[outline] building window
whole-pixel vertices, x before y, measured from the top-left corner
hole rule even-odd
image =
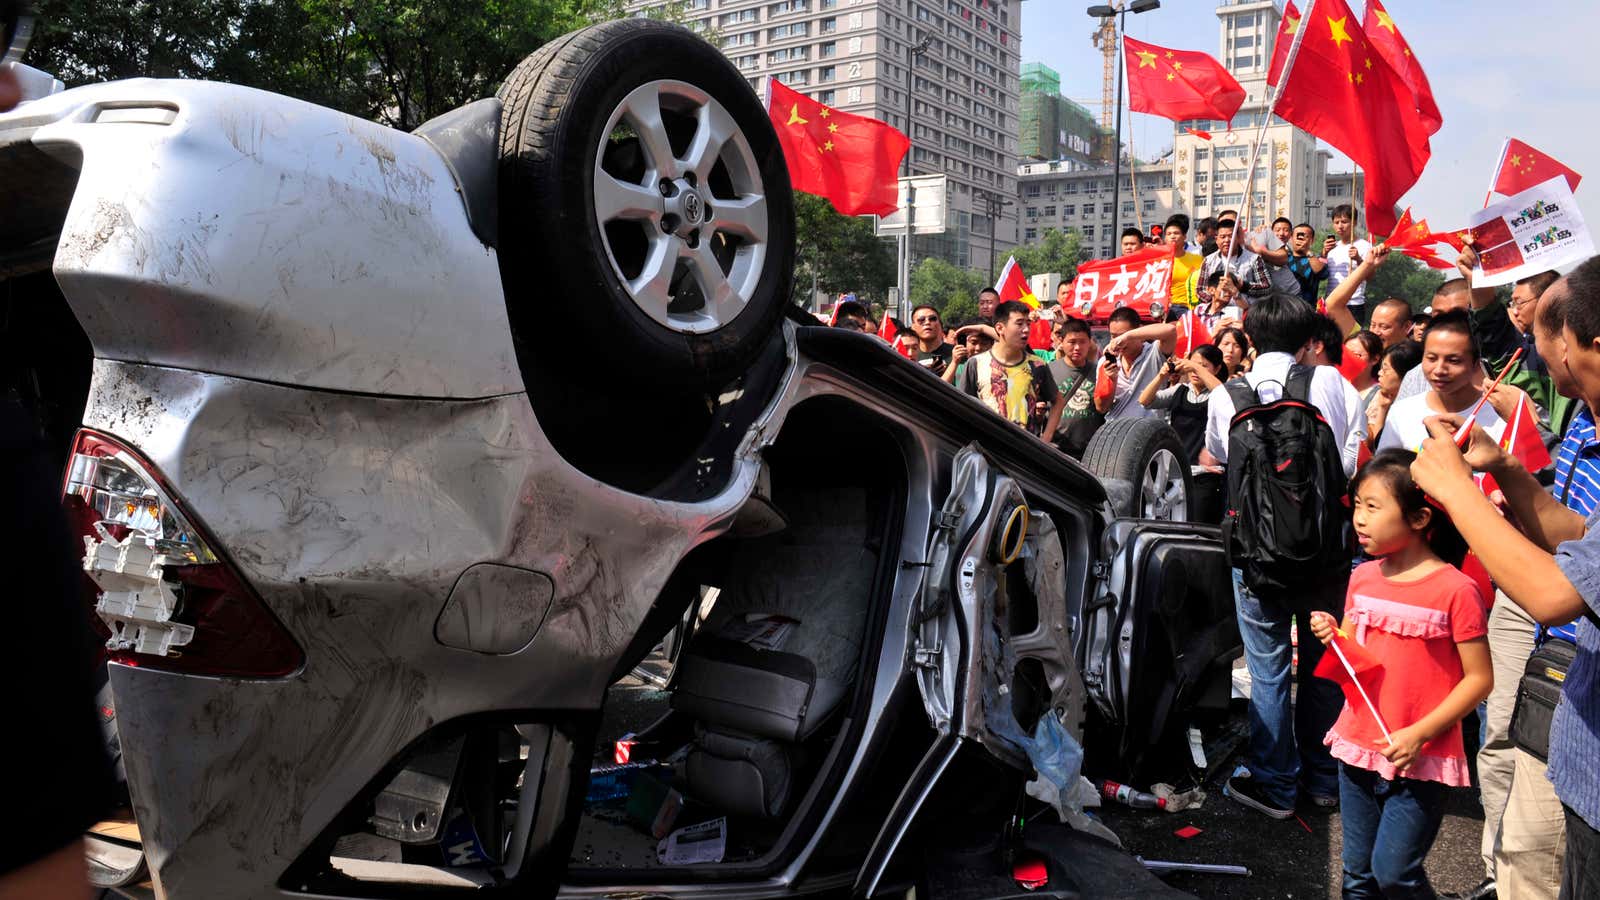
[[[810,29],[808,23],[800,22],[787,25],[782,25],[769,29],[768,36],[770,40],[779,40],[796,37],[805,37]]]
[[[724,40],[724,48],[733,48],[747,46],[754,46],[757,41],[757,35],[753,32],[747,32],[730,36]]]
[[[1131,202],[1124,202],[1122,205],[1122,216],[1131,216],[1134,212],[1134,204]]]
[[[1054,218],[1057,213],[1057,208],[1053,205],[1047,205],[1043,207],[1043,216],[1047,218]]]
[[[1076,195],[1079,191],[1079,186],[1077,182],[1068,182],[1063,185],[1062,192],[1065,195]]]
[[[837,51],[836,42],[829,41],[819,45],[819,58],[826,59],[835,57]]]
[[[833,90],[823,90],[813,96],[820,104],[832,106],[835,102],[835,98],[836,92]]]
[[[1025,228],[1024,233],[1024,240],[1030,242],[1036,240],[1037,236],[1037,230],[1034,228]]]
[[[1093,203],[1087,203],[1083,205],[1083,217],[1091,217],[1096,211],[1096,205]]]
[[[769,19],[774,16],[807,11],[809,7],[809,0],[782,0],[782,2],[773,4],[768,7],[768,15]]]
[[[831,34],[837,31],[837,18],[831,16],[819,20],[819,33],[824,34]]]
[[[1095,236],[1095,225],[1084,225],[1082,228],[1082,233],[1085,240],[1093,240]]]
[[[1142,203],[1142,211],[1147,214],[1155,212],[1156,207],[1156,201],[1152,200],[1144,200]]]
[[[803,86],[809,83],[809,73],[805,70],[800,70],[783,73],[779,73],[774,76],[779,82],[789,86]]]
[[[1063,217],[1070,217],[1076,215],[1076,209],[1075,205],[1063,205],[1061,212]]]
[[[836,66],[829,65],[822,67],[818,70],[818,83],[824,83],[834,82],[836,76]]]
[[[1041,187],[1037,184],[1030,184],[1024,187],[1025,198],[1038,198],[1041,194]]]
[[[756,9],[746,9],[741,11],[724,14],[720,19],[720,25],[726,26],[757,22],[758,15]]]
[[[1038,208],[1034,206],[1028,206],[1025,210],[1026,217],[1030,219],[1034,219],[1038,217]]]
[[[808,47],[794,47],[781,49],[769,53],[767,59],[769,65],[773,65],[793,61],[805,60],[808,55]]]

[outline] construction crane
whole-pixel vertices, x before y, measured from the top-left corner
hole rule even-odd
[[[1101,104],[1101,124],[1103,129],[1108,132],[1112,130],[1115,105],[1113,94],[1115,83],[1115,63],[1117,46],[1114,16],[1105,16],[1100,21],[1100,27],[1091,34],[1093,45],[1101,50],[1103,58],[1103,88]],[[1120,2],[1115,8],[1120,8]]]

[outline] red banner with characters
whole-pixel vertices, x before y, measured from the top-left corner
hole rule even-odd
[[[1145,322],[1163,322],[1170,299],[1170,284],[1174,259],[1173,248],[1161,244],[1134,254],[1106,260],[1087,261],[1079,265],[1072,287],[1069,314],[1098,323],[1105,323],[1114,309],[1125,306],[1134,309]]]

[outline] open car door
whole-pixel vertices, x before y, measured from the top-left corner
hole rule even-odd
[[[924,566],[925,573],[913,619],[915,676],[937,740],[916,769],[865,864],[856,888],[869,895],[922,804],[963,745],[976,744],[1003,763],[1023,772],[1032,770],[1026,744],[1048,716],[1060,723],[1075,742],[1081,739],[1086,696],[1077,665],[1067,607],[1067,565],[1051,516],[1030,508],[1019,483],[996,468],[974,443],[955,455],[949,495],[936,516]]]
[[[1100,769],[1121,769],[1136,783],[1141,768],[1163,750],[1184,743],[1188,711],[1211,692],[1221,690],[1220,702],[1226,705],[1231,663],[1241,652],[1230,569],[1219,528],[1197,524],[1118,518],[1103,532],[1095,597],[1086,605],[1077,649],[1085,663],[1084,680],[1098,715],[1116,727],[1105,729],[1090,746],[1090,754]]]

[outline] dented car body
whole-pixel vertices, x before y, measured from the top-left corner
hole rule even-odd
[[[547,436],[554,420],[519,361],[502,273],[499,247],[476,182],[495,143],[400,132],[251,88],[192,82],[130,81],[63,91],[0,116],[0,171],[37,173],[6,188],[30,223],[7,234],[8,273],[45,267],[93,348],[92,375],[66,477],[68,506],[84,525],[89,592],[108,637],[110,680],[138,842],[154,882],[171,900],[351,896],[465,888],[510,895],[775,896],[821,891],[882,895],[917,883],[925,850],[956,808],[976,829],[1001,829],[1032,772],[1027,744],[1044,718],[1117,766],[1161,742],[1239,652],[1217,529],[1118,517],[1139,485],[1110,484],[866,337],[783,321],[747,370],[707,395],[687,452],[648,488],[598,476]],[[647,827],[620,828],[590,784],[597,757],[608,757],[618,688],[649,656],[672,664],[636,742],[664,766],[688,816],[725,818],[729,844],[719,860],[667,865]],[[753,647],[741,627],[780,612],[787,643]],[[498,101],[447,123],[461,133],[498,124]]]

